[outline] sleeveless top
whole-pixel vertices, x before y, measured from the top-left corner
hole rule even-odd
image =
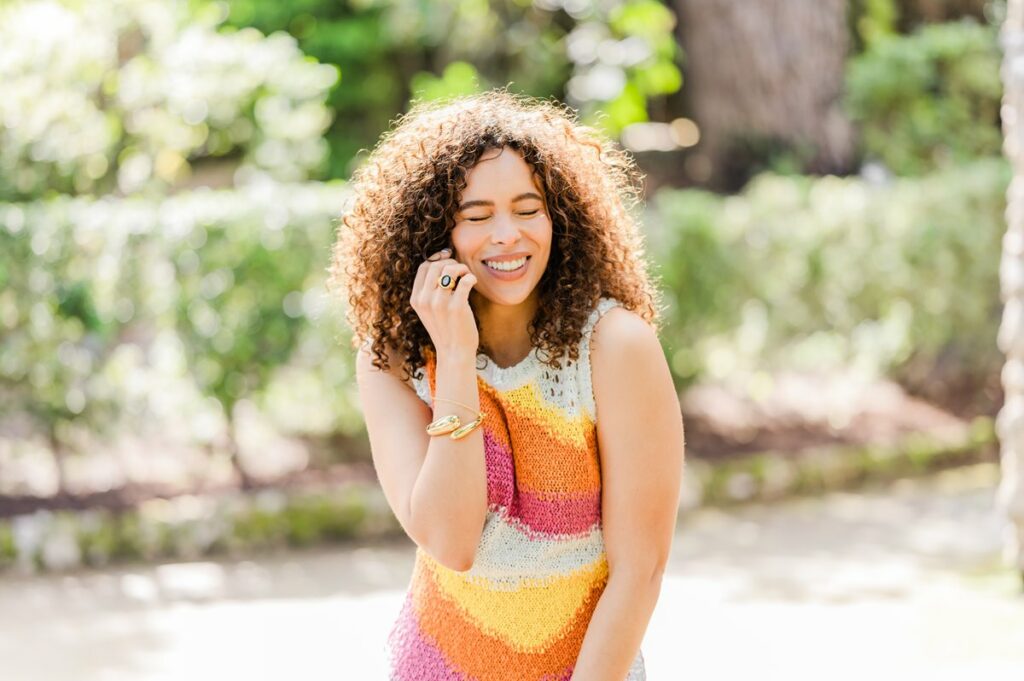
[[[418,546],[413,572],[401,610],[386,640],[391,681],[566,681],[570,678],[592,615],[609,576],[601,522],[601,481],[596,429],[596,411],[590,365],[590,336],[600,315],[621,302],[603,296],[584,326],[578,361],[563,356],[556,371],[541,362],[536,346],[520,363],[503,369],[481,352],[477,357],[488,361],[477,371],[486,462],[488,511],[472,567],[464,573],[447,568]],[[436,384],[433,359],[429,357],[411,381],[419,397],[430,406]],[[646,675],[642,652],[638,652],[625,681],[645,681]]]

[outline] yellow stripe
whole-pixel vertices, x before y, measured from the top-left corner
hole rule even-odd
[[[538,649],[561,634],[590,594],[595,584],[606,579],[608,574],[607,556],[603,554],[593,563],[575,572],[545,580],[526,580],[520,589],[512,591],[491,590],[484,579],[472,577],[446,568],[424,552],[423,557],[440,591],[457,605],[480,630],[499,638],[518,650]]]
[[[565,442],[567,446],[584,450],[587,446],[584,421],[590,420],[580,408],[574,418],[563,408],[546,400],[535,382],[531,382],[520,387],[502,393],[501,400],[510,418],[521,424],[529,424],[531,428],[540,427]]]

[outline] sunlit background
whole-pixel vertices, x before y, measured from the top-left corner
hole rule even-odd
[[[342,308],[324,287],[331,248],[351,174],[410,102],[501,88],[565,102],[632,153],[646,176],[641,221],[666,308],[661,341],[683,404],[687,461],[675,554],[643,647],[650,680],[727,679],[774,670],[789,679],[919,676],[935,679],[1024,678],[1024,603],[1007,508],[996,496],[1002,470],[996,420],[1004,403],[1000,265],[1013,167],[1004,155],[1004,80],[1000,35],[1007,3],[999,0],[498,0],[0,0],[0,678],[10,681],[245,678],[384,679],[384,640],[412,571],[412,551],[375,482]]]

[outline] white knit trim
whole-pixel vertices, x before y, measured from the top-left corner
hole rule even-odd
[[[583,328],[583,335],[580,345],[579,377],[578,375],[580,399],[584,407],[585,412],[593,422],[597,423],[596,401],[594,396],[590,355],[590,341],[595,326],[602,315],[610,308],[623,305],[619,300],[609,297],[602,297],[591,314]]]
[[[596,423],[596,406],[593,392],[590,365],[590,339],[593,329],[602,314],[613,307],[622,305],[620,301],[610,297],[602,297],[584,324],[576,370],[571,372],[567,356],[560,359],[561,370],[553,370],[541,361],[539,348],[534,347],[526,357],[510,367],[501,367],[482,352],[477,354],[477,375],[495,389],[506,392],[533,382],[547,401],[560,406],[570,418],[583,413]],[[423,367],[423,378],[412,377],[411,383],[418,396],[429,406],[433,407],[428,381]],[[572,390],[571,378],[575,375],[576,392]]]
[[[477,372],[488,384],[497,389],[504,391],[520,387],[528,382],[535,374],[541,363],[539,356],[539,348],[533,347],[525,358],[510,367],[501,367],[495,363],[493,359],[481,352],[477,354]]]
[[[625,681],[646,681],[647,679],[645,664],[642,649],[640,649],[629,669],[628,674]]]
[[[416,370],[423,373],[423,378],[418,378],[414,375],[410,380],[417,395],[427,406],[433,408],[432,395],[431,397],[428,378],[425,370],[421,367]]]

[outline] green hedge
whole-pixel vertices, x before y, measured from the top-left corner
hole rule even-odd
[[[982,24],[972,18],[958,21],[923,26],[910,35],[884,35],[871,42],[865,52],[849,60],[847,65],[845,107],[852,120],[860,126],[863,150],[868,158],[880,160],[896,175],[915,175],[969,161],[978,156],[999,155],[1002,143],[999,115],[1002,93],[1000,74],[1001,52],[998,41],[998,25]]]
[[[732,372],[856,365],[869,372],[894,375],[913,356],[918,362],[939,363],[943,356],[955,356],[963,373],[986,371],[1001,361],[995,338],[1001,312],[998,273],[1007,186],[1012,172],[1004,159],[983,159],[922,178],[899,178],[882,185],[859,178],[760,175],[739,195],[723,197],[698,190],[663,190],[649,205],[650,250],[655,254],[670,308],[663,341],[678,379],[683,384]]]
[[[266,490],[259,493],[177,497],[169,500],[153,499],[127,511],[40,512],[0,520],[0,569],[26,572],[63,570],[128,561],[189,559],[221,555],[238,556],[333,542],[402,536],[403,532],[378,486],[368,483],[352,483],[335,490],[292,491]],[[993,420],[978,416],[960,441],[940,441],[918,433],[893,446],[824,446],[799,456],[782,456],[777,452],[764,452],[722,461],[688,460],[680,513],[699,505],[728,505],[752,501],[770,501],[797,494],[814,494],[926,473],[952,466],[995,461]]]
[[[73,453],[79,430],[100,434],[161,424],[177,433],[194,433],[192,445],[217,445],[223,427],[210,428],[211,419],[225,421],[239,399],[278,404],[287,428],[323,434],[357,434],[362,428],[338,306],[331,305],[324,283],[338,215],[347,192],[345,184],[269,184],[228,191],[196,191],[160,200],[67,198],[21,204],[0,204],[0,388],[1,416],[26,418],[51,447]],[[297,408],[305,416],[300,424],[294,417]]]
[[[29,416],[51,446],[74,448],[78,429],[92,433],[159,424],[187,434],[197,446],[218,446],[226,414],[239,399],[253,400],[283,431],[311,435],[361,437],[363,426],[339,305],[330,306],[323,283],[337,216],[345,197],[345,185],[269,185],[234,191],[199,191],[152,202],[140,199],[71,199],[0,205],[0,390],[4,417]],[[1002,362],[994,341],[999,321],[998,266],[1009,166],[991,158],[923,178],[903,178],[883,186],[858,178],[759,175],[742,194],[725,197],[694,190],[660,192],[650,203],[645,221],[669,308],[663,339],[678,386],[733,373],[855,365],[866,371],[898,376],[910,360],[936,366],[952,357],[959,371],[978,374]]]

